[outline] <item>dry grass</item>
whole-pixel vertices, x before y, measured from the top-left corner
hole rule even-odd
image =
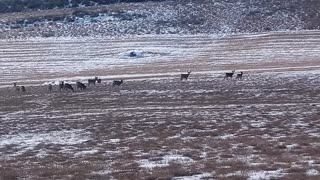
[[[31,91],[18,95],[7,89],[0,89],[1,100],[0,111],[1,120],[0,127],[2,136],[14,142],[1,145],[4,139],[0,139],[1,151],[0,162],[1,179],[16,179],[20,178],[33,179],[166,179],[185,176],[194,176],[204,173],[210,173],[212,178],[223,179],[240,179],[247,178],[249,172],[258,171],[273,172],[283,168],[283,179],[298,178],[316,179],[319,175],[307,176],[306,172],[310,169],[319,170],[319,136],[315,135],[319,127],[318,123],[319,97],[308,93],[318,82],[318,75],[310,75],[312,80],[306,81],[303,74],[289,77],[290,81],[278,73],[255,77],[248,76],[246,80],[241,82],[229,81],[197,75],[188,81],[182,83],[176,79],[162,80],[127,81],[119,91],[107,86],[92,87],[85,91],[72,93],[62,92],[44,93],[35,93]],[[34,144],[22,144],[33,138],[32,133],[44,138],[55,137],[47,141],[37,140]],[[71,143],[67,139],[57,142],[54,133],[64,132],[63,136],[75,139]],[[262,95],[263,101],[253,95],[258,93]],[[216,92],[212,90],[212,84],[218,85]],[[145,159],[151,167],[147,168],[144,163]],[[268,88],[276,83],[277,89]],[[22,136],[29,136],[23,140],[18,139]],[[80,139],[88,139],[83,142],[76,142]],[[34,91],[43,87],[34,87]],[[228,91],[218,91],[220,89],[228,89]],[[160,91],[165,86],[167,91]],[[293,92],[288,87],[295,89]],[[255,89],[253,94],[250,89]]]

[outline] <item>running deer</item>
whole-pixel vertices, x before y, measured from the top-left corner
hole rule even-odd
[[[123,80],[118,81],[120,80],[114,80],[112,85],[114,86],[118,85],[116,86],[120,86],[123,82]]]
[[[65,83],[64,84],[64,89],[68,90],[68,89],[72,91],[73,93],[74,91],[74,90],[71,84]]]
[[[80,82],[76,82],[76,85],[77,89],[85,90],[86,89],[86,85]]]
[[[241,72],[238,74],[237,75],[236,79],[242,80],[242,78],[243,72]]]
[[[228,78],[226,79],[231,78],[232,80],[232,76],[234,75],[235,70],[234,70],[230,73],[225,73],[225,75],[224,79],[225,79]]]
[[[192,71],[187,71],[187,74],[181,74],[181,80],[186,79],[187,80],[191,72]]]

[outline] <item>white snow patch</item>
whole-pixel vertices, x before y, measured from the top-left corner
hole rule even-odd
[[[103,175],[107,175],[112,173],[114,171],[110,170],[102,170],[100,171],[92,172],[92,174]]]
[[[76,156],[80,156],[94,154],[98,152],[98,150],[87,150],[85,151],[81,151],[74,154]]]
[[[306,173],[306,175],[310,176],[314,176],[319,175],[319,171],[315,169],[309,169]]]
[[[291,150],[299,146],[298,144],[289,144],[291,145],[286,145],[286,148],[289,150]]]
[[[223,135],[218,137],[219,139],[223,139],[223,140],[227,139],[231,139],[235,137],[233,134],[225,134]]]
[[[110,139],[110,142],[113,143],[119,143],[120,141],[120,139]]]
[[[144,159],[137,162],[140,164],[140,167],[145,168],[151,169],[157,167],[164,167],[169,166],[169,163],[172,162],[178,163],[181,164],[189,164],[195,162],[191,158],[180,155],[172,154],[174,155],[166,155],[162,157],[162,160],[156,161],[151,161],[147,159]]]
[[[279,170],[271,171],[250,171],[248,174],[249,177],[248,180],[257,180],[266,179],[277,178],[282,177],[282,171],[284,170],[280,169],[277,169]]]
[[[203,174],[198,174],[190,176],[176,177],[171,178],[174,180],[196,180],[204,178],[208,178],[212,177],[212,174],[210,173],[201,173]]]
[[[18,155],[28,150],[33,150],[37,145],[42,144],[50,144],[71,145],[80,144],[89,140],[90,138],[88,133],[83,131],[84,130],[67,130],[63,131],[54,131],[46,133],[22,133],[14,135],[4,135],[0,137],[0,148],[11,145],[16,145],[20,151],[16,154],[14,155]],[[41,156],[46,154],[43,152],[41,152],[37,156]]]

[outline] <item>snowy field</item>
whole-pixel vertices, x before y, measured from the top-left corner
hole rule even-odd
[[[319,95],[320,91],[320,31],[304,31],[222,36],[147,36],[122,39],[39,39],[2,41],[0,45],[0,78],[0,179],[177,179],[316,179],[320,179],[320,99]],[[102,83],[85,91],[67,92],[59,92],[57,86],[49,94],[46,83],[64,80],[74,83],[95,76],[102,77]],[[244,72],[243,80],[223,80],[224,73],[235,69]],[[16,93],[11,85],[14,81],[26,86],[27,93]],[[180,81],[180,73],[192,70],[190,77],[187,81]],[[119,87],[111,87],[112,80],[124,78],[124,84]],[[136,57],[129,57],[131,51],[138,52]]]

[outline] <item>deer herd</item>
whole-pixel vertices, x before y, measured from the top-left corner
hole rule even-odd
[[[86,90],[88,85],[89,86],[96,86],[96,83],[101,84],[102,80],[102,79],[96,77],[93,79],[88,79],[88,81],[87,86],[83,83],[78,81],[77,83],[76,81],[76,88],[79,90]],[[75,91],[72,85],[72,84],[61,81],[59,84],[59,91],[70,91],[74,92]],[[20,91],[25,94],[26,90],[25,86],[17,86],[17,85],[16,81],[13,85],[16,92],[20,92]],[[187,73],[185,74],[181,74],[180,79],[181,81],[185,79],[187,81],[191,73],[191,71],[187,71]],[[225,73],[224,80],[227,79],[232,79],[233,76],[235,72],[235,70],[234,70],[230,73]],[[112,84],[112,86],[120,86],[123,82],[122,78],[121,80],[114,80]],[[241,72],[237,74],[236,79],[238,80],[242,80],[243,72]],[[53,91],[53,85],[50,83],[48,86],[48,88],[49,92]]]

